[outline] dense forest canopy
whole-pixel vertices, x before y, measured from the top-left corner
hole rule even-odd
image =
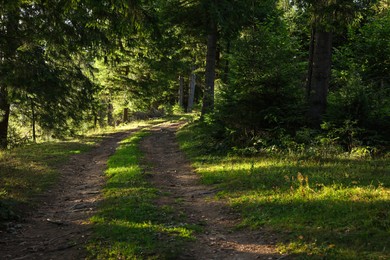
[[[174,0],[163,1],[133,0],[100,1],[24,0],[4,1],[0,2],[0,146],[4,148],[46,136],[60,137],[76,133],[81,129],[123,123],[133,118],[160,115],[177,110],[190,111],[195,107],[204,122],[212,126],[217,147],[249,147],[256,152],[265,146],[296,147],[300,144],[317,143],[337,144],[350,151],[357,147],[363,147],[370,152],[379,153],[388,150],[390,122],[390,5],[388,0],[369,1],[341,0],[258,1]]]

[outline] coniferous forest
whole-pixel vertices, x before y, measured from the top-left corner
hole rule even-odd
[[[212,123],[218,138],[225,146],[260,149],[271,144],[286,147],[293,143],[328,142],[340,145],[346,150],[360,149],[370,153],[384,153],[388,144],[390,122],[389,115],[389,1],[249,1],[2,1],[1,6],[1,64],[0,104],[1,110],[0,133],[1,146],[5,148],[46,136],[60,137],[73,134],[81,129],[122,123],[129,120],[134,112],[142,112],[147,116],[173,112],[173,108],[185,111],[200,110],[203,121]]]
[[[266,226],[277,232],[285,232],[290,242],[281,242],[278,251],[288,254],[344,259],[384,259],[389,256],[388,236],[390,231],[390,174],[389,170],[390,138],[390,0],[97,0],[0,0],[0,178],[16,173],[10,168],[12,155],[35,145],[78,138],[98,129],[114,129],[139,120],[153,121],[159,118],[185,118],[188,122],[177,134],[180,145],[202,177],[203,182],[224,189],[219,196],[230,201],[232,207],[242,213],[242,226],[254,229]],[[0,186],[0,219],[13,219],[17,214],[10,200],[16,199],[15,187],[5,180]],[[230,166],[220,166],[219,173],[211,174],[211,163],[233,165],[237,160],[249,164],[244,173],[233,169],[226,175],[222,175]],[[337,213],[322,216],[338,219],[328,226],[298,214]],[[298,195],[301,202],[322,196],[321,203],[305,207],[296,201]],[[272,168],[257,165],[258,160],[276,158]],[[320,238],[312,239],[316,230],[331,230]],[[324,206],[334,200],[334,196],[342,198],[333,209]],[[349,222],[354,218],[364,218],[372,224]],[[308,231],[303,226],[312,224],[314,229]],[[370,237],[379,242],[373,245],[368,242]],[[281,207],[292,213],[283,216]],[[350,204],[365,199],[372,202]],[[101,259],[106,257],[95,252],[94,256]],[[28,186],[38,192],[47,188],[33,188]],[[160,252],[159,258],[169,257]]]

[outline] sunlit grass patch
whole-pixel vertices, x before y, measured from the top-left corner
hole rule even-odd
[[[139,164],[142,155],[138,149],[138,142],[148,133],[140,132],[122,141],[115,154],[109,158],[106,174],[108,178],[104,191],[104,199],[100,206],[100,212],[90,219],[94,225],[95,235],[88,247],[91,259],[171,259],[177,256],[185,242],[192,240],[193,228],[179,221],[170,208],[166,207],[159,207],[154,203],[159,193],[145,179]]]
[[[168,119],[164,118],[153,118],[155,119],[145,120],[137,120],[123,124],[122,124],[115,126],[107,126],[103,128],[96,127],[95,129],[83,130],[80,132],[81,136],[86,137],[92,137],[96,136],[103,135],[103,136],[108,134],[122,131],[126,131],[136,129],[140,129],[149,126],[165,122]]]
[[[314,157],[284,153],[249,157],[215,155],[211,153],[204,155],[201,142],[195,135],[202,129],[187,128],[182,130],[178,136],[183,148],[191,158],[196,169],[205,184],[216,185],[220,190],[218,196],[227,199],[232,207],[242,215],[241,227],[257,229],[265,226],[281,236],[279,250],[284,253],[293,254],[299,258],[364,259],[390,259],[390,187],[390,163],[388,158],[366,159],[365,160],[346,156]],[[194,140],[193,144],[188,140]]]

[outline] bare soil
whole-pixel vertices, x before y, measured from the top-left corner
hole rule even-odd
[[[156,203],[173,207],[178,211],[188,216],[188,222],[202,226],[202,231],[196,234],[196,239],[178,259],[287,259],[283,256],[277,253],[275,249],[276,238],[272,233],[262,230],[253,231],[247,230],[236,230],[235,227],[241,218],[235,213],[231,211],[224,201],[214,199],[217,190],[201,184],[199,177],[181,151],[175,139],[175,132],[183,123],[165,123],[152,128],[152,134],[141,141],[141,150],[145,153],[144,164],[151,182],[161,191],[161,196]],[[105,181],[104,172],[108,157],[114,153],[119,141],[127,137],[131,132],[122,132],[107,136],[100,145],[87,153],[72,156],[69,162],[60,169],[61,175],[59,183],[51,188],[40,200],[40,205],[34,212],[30,212],[22,222],[16,223],[9,223],[8,232],[0,231],[0,259],[84,259],[86,255],[85,246],[91,234],[91,227],[88,220],[97,211],[97,206],[101,198],[101,191]]]
[[[215,194],[219,191],[212,187],[202,185],[198,174],[196,174],[188,161],[180,150],[175,138],[175,132],[181,125],[180,123],[170,124],[166,123],[153,127],[151,135],[143,139],[140,146],[145,156],[144,164],[154,186],[158,188],[162,195],[157,202],[161,206],[166,205],[174,207],[176,212],[187,214],[190,223],[202,226],[203,231],[196,235],[196,240],[179,259],[238,259],[242,260],[251,259],[285,259],[288,257],[278,254],[275,248],[276,238],[272,233],[263,230],[252,231],[248,230],[237,230],[236,226],[241,218],[229,208],[224,200],[215,200]]]

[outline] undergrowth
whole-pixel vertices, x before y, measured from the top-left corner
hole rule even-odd
[[[106,174],[108,178],[104,191],[104,200],[101,204],[99,213],[90,219],[94,225],[95,236],[88,247],[91,259],[173,259],[178,256],[184,243],[192,240],[193,229],[189,226],[185,225],[178,220],[170,208],[166,207],[159,207],[154,203],[159,192],[148,183],[139,164],[142,155],[138,148],[141,138],[148,134],[144,130],[124,140],[113,156],[109,159]]]
[[[228,200],[233,208],[242,214],[242,221],[240,226],[255,229],[265,226],[280,235],[278,248],[280,252],[290,254],[299,258],[322,259],[390,259],[390,186],[390,163],[388,157],[377,158],[350,156],[344,153],[332,152],[333,147],[313,147],[297,152],[274,149],[270,148],[251,156],[223,153],[218,150],[217,142],[212,136],[212,131],[203,122],[184,127],[177,135],[182,148],[189,156],[205,184],[216,185],[222,191],[217,195]]]

